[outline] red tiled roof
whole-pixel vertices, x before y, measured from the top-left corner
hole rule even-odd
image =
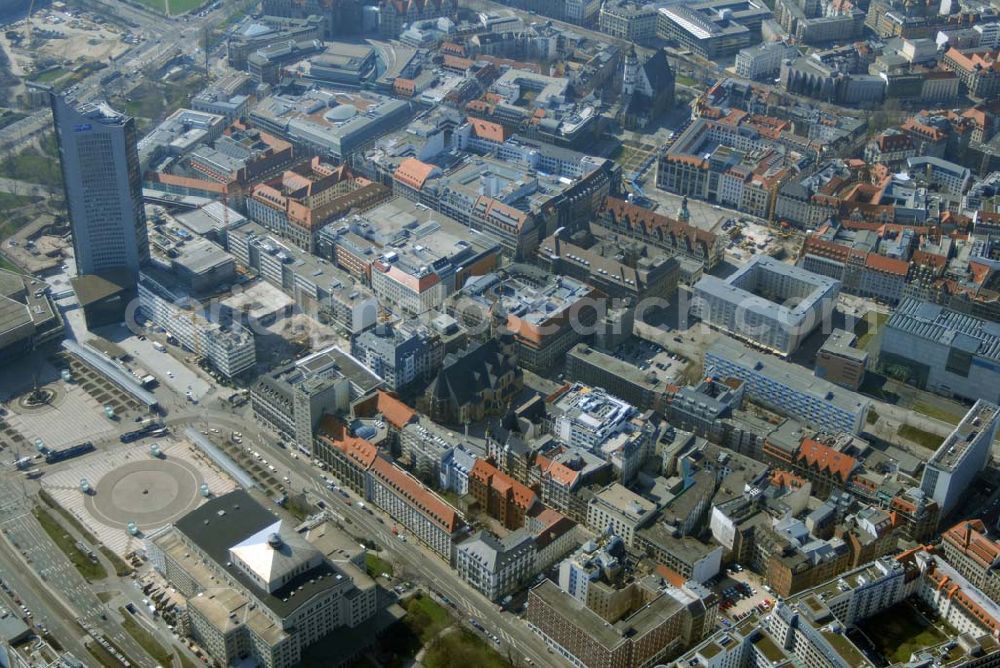
[[[573,529],[577,524],[570,519],[554,510],[546,508],[536,519],[542,522],[543,528],[535,534],[535,542],[536,550],[541,550],[557,539]]]
[[[927,265],[942,269],[947,263],[947,258],[942,255],[921,250],[915,250],[911,257],[911,261],[918,265]]]
[[[377,458],[372,467],[372,472],[384,484],[391,488],[399,495],[403,497],[413,506],[449,533],[453,533],[460,524],[461,520],[457,510],[435,494],[413,477],[384,459]]]
[[[332,416],[324,416],[321,420],[318,437],[333,447],[342,452],[364,470],[369,469],[378,457],[378,447],[366,440],[349,434],[346,425],[338,419]]]
[[[784,487],[796,489],[803,487],[807,483],[805,479],[793,473],[779,469],[775,469],[771,474],[770,482],[777,487]]]
[[[941,538],[972,559],[984,569],[992,567],[1000,558],[1000,545],[986,536],[986,527],[980,519],[961,521],[943,533]]]
[[[870,253],[866,259],[865,264],[867,268],[886,273],[902,276],[906,277],[909,267],[909,263],[904,260],[891,258],[880,255],[876,253]]]
[[[843,482],[847,481],[858,462],[852,457],[839,452],[828,446],[812,439],[807,438],[802,441],[796,457],[797,461],[802,462],[809,466],[815,466],[821,471],[826,470],[840,478]]]
[[[443,65],[447,68],[465,71],[472,67],[475,62],[470,59],[454,55],[445,54],[443,58]]]
[[[394,394],[383,390],[378,390],[375,394],[366,398],[354,405],[354,414],[358,417],[373,417],[380,414],[393,428],[400,429],[416,417],[417,413]]]
[[[482,459],[477,459],[469,473],[469,477],[494,490],[505,499],[510,499],[520,508],[527,510],[537,501],[537,496],[533,490],[498,469],[490,463]]]
[[[574,484],[580,472],[574,470],[563,464],[558,462],[552,461],[545,472],[555,481],[564,486],[570,486]]]

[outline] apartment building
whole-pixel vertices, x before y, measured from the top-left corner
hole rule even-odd
[[[501,539],[484,530],[458,545],[455,550],[455,570],[461,578],[492,601],[498,601],[522,586],[534,575],[535,539],[527,530],[519,529]]]
[[[656,37],[658,20],[658,13],[655,6],[651,4],[643,4],[629,0],[617,0],[610,2],[605,2],[601,4],[598,20],[599,31],[614,37],[635,43],[646,43]]]
[[[785,356],[790,355],[813,330],[828,320],[835,306],[840,287],[839,281],[779,261],[764,255],[755,255],[748,263],[724,280],[711,276],[704,276],[694,287],[694,311],[707,324],[722,330],[735,337]]]
[[[597,306],[602,300],[602,294],[590,285],[570,276],[549,274],[529,265],[511,264],[502,271],[468,279],[464,288],[447,302],[446,311],[479,338],[493,336],[489,323],[497,319],[516,340],[518,364],[529,371],[543,372],[562,361],[567,350],[585,337],[585,333],[597,323]]]
[[[821,379],[810,376],[801,368],[767,355],[756,352],[736,341],[723,337],[712,344],[706,352],[705,361],[706,373],[722,377],[733,377],[744,381],[747,399],[816,428],[836,432],[860,433],[863,428],[870,403],[866,398]]]
[[[355,335],[351,341],[352,354],[385,381],[388,389],[395,391],[415,383],[428,383],[437,372],[444,358],[444,345],[439,336],[430,328],[417,323],[405,321],[397,324],[379,324]]]
[[[275,177],[252,186],[247,203],[248,216],[272,232],[309,252],[315,252],[318,232],[324,226],[349,212],[360,213],[390,198],[391,191],[382,185],[351,173],[346,165],[334,166],[323,162],[319,156],[291,167]]]
[[[941,549],[946,560],[973,585],[994,601],[1000,600],[1000,573],[997,569],[1000,564],[1000,547],[995,540],[987,535],[987,529],[980,519],[961,521],[942,533]]]
[[[656,582],[644,580],[634,585],[637,605],[629,607],[611,623],[548,580],[530,590],[528,602],[528,620],[554,652],[579,668],[636,668],[657,665],[703,637],[706,614],[703,601],[685,589],[658,587],[659,578],[653,578]]]
[[[284,439],[294,443],[303,452],[312,453],[314,433],[325,413],[347,412],[352,401],[373,393],[383,386],[383,382],[360,362],[335,346],[331,346],[298,360],[278,367],[266,374],[262,374],[251,388],[250,397],[254,418]]]
[[[814,370],[815,375],[847,389],[857,391],[863,383],[869,356],[868,351],[854,347],[857,337],[853,333],[840,329],[835,329],[826,340],[817,353]]]
[[[798,50],[792,45],[780,42],[767,42],[741,49],[737,54],[735,62],[736,74],[741,77],[757,81],[773,80],[778,75],[782,61],[799,55]]]
[[[638,240],[664,250],[671,255],[689,258],[704,265],[705,271],[710,271],[723,260],[727,243],[725,236],[706,231],[684,220],[674,219],[614,197],[606,197],[595,222],[599,226],[625,237]]]
[[[468,530],[458,511],[425,486],[413,476],[383,459],[376,458],[369,469],[366,484],[366,498],[381,508],[442,558],[451,563],[455,544]]]
[[[942,64],[956,73],[961,83],[970,96],[989,102],[994,101],[1000,96],[1000,62],[998,62],[998,52],[987,50],[968,51],[964,52],[951,47],[944,55],[942,59]]]
[[[346,272],[328,262],[294,245],[278,239],[257,223],[246,223],[228,231],[226,237],[230,251],[240,264],[293,298],[297,307],[324,325],[329,325],[349,336],[365,331],[375,325],[379,312],[379,305],[372,291]]]
[[[463,287],[468,278],[488,273],[496,268],[501,246],[487,235],[469,236],[465,228],[449,218],[403,198],[396,198],[361,215],[351,216],[328,235],[335,257],[340,259],[339,250],[342,243],[349,245],[366,244],[366,251],[359,258],[367,268],[372,290],[382,305],[390,306],[396,314],[417,315],[442,306],[447,297]],[[352,265],[342,265],[351,272]]]
[[[569,231],[561,228],[540,243],[536,253],[536,262],[548,272],[564,276],[572,276],[593,286],[606,296],[622,300],[630,299],[635,303],[647,297],[665,298],[676,289],[680,274],[680,264],[676,258],[653,255],[640,257],[631,264],[619,260],[614,251],[620,251],[621,245],[615,242],[601,243],[585,248],[570,241]]]
[[[551,433],[564,444],[571,447],[585,449],[611,462],[623,483],[628,484],[636,475],[650,452],[654,438],[653,428],[645,416],[640,415],[635,407],[599,388],[587,386],[581,383],[575,383],[563,387],[548,398],[549,423]]]
[[[579,343],[566,353],[566,375],[588,385],[599,387],[631,404],[640,410],[661,409],[670,389],[670,383],[658,375],[652,375],[636,366],[592,347],[584,343]]]
[[[653,521],[657,509],[655,504],[617,483],[613,483],[594,496],[589,503],[586,520],[588,527],[599,533],[609,530],[623,539],[627,546],[632,546],[638,529],[648,525]]]
[[[479,504],[481,509],[489,516],[497,520],[508,530],[517,530],[524,526],[528,515],[539,501],[537,494],[532,489],[499,470],[492,464],[483,459],[477,459],[468,474],[468,492]]]

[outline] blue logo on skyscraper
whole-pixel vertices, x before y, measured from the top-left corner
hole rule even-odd
[[[88,123],[83,124],[79,124],[74,126],[74,132],[83,132],[88,131],[92,129],[92,125]]]

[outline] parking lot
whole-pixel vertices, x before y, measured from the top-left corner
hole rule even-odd
[[[207,436],[228,456],[257,481],[268,495],[275,496],[280,494],[290,487],[288,481],[272,462],[268,461],[266,452],[261,454],[259,447],[254,445],[237,432],[224,432],[216,428],[201,432]]]
[[[632,338],[621,346],[612,354],[617,358],[636,367],[642,371],[647,371],[656,375],[659,379],[668,382],[673,382],[681,376],[687,364],[685,360],[677,355],[669,352],[657,344],[641,339]]]
[[[179,347],[165,344],[166,352],[161,352],[156,349],[152,340],[144,334],[140,335],[133,334],[124,324],[114,327],[100,330],[101,334],[122,348],[136,360],[140,360],[142,367],[155,377],[159,383],[167,386],[177,394],[184,397],[189,390],[193,400],[199,400],[209,394],[213,386],[189,366],[184,360],[191,356]]]
[[[720,611],[733,620],[738,620],[754,611],[763,612],[774,604],[775,597],[767,589],[761,577],[745,568],[740,571],[728,570],[718,586],[718,590],[720,594]]]

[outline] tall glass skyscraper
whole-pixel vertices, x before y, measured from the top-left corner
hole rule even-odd
[[[141,186],[141,174],[136,145],[136,132],[134,119],[118,112],[103,102],[78,104],[60,95],[51,94],[51,102],[58,141],[68,210],[70,219],[78,275],[102,274],[107,272],[126,270],[134,276],[150,256]]]

